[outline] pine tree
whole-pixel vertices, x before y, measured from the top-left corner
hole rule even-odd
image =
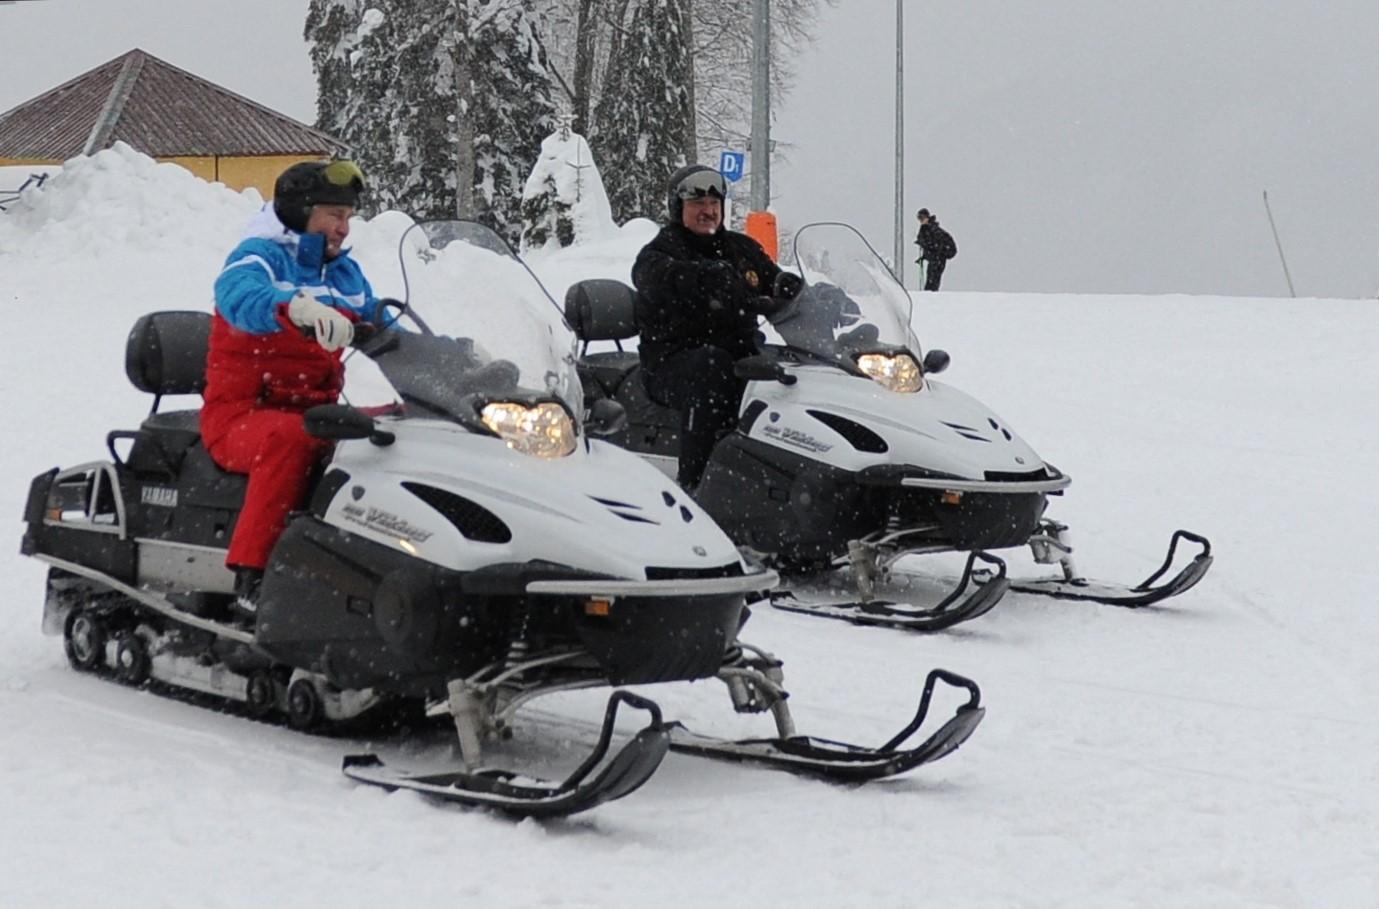
[[[526,0],[366,0],[333,0],[312,0],[307,27],[320,93],[318,125],[348,142],[370,178],[369,208],[397,208],[420,218],[466,216],[482,220],[516,244],[520,230],[520,201],[523,184],[544,135],[552,130],[554,110],[545,56]]]
[[[632,16],[631,24],[610,63],[595,117],[596,128],[590,141],[601,162],[614,217],[621,223],[635,217],[659,218],[663,213],[665,181],[673,171],[695,157],[692,147],[694,116],[689,87],[692,79],[692,63],[686,38],[688,23],[687,0],[643,0]]]
[[[509,2],[505,9],[499,10],[474,34],[474,114],[476,163],[477,213],[479,218],[497,230],[516,246],[522,229],[521,200],[526,180],[538,155],[542,139],[556,128],[552,83],[545,54],[531,16],[529,2]],[[497,5],[501,0],[478,1],[477,7]]]

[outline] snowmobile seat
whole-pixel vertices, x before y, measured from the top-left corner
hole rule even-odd
[[[635,318],[636,291],[622,282],[606,279],[591,279],[572,284],[565,296],[566,318],[577,337],[584,345],[580,363],[581,371],[598,383],[598,389],[586,388],[586,394],[593,393],[612,398],[628,376],[640,366],[639,355],[634,351],[624,351],[621,342],[634,337],[638,334]],[[615,341],[616,350],[589,354],[588,348],[591,341]]]
[[[205,385],[205,364],[212,318],[208,313],[196,311],[166,311],[147,314],[137,319],[127,339],[125,364],[127,376],[135,387],[156,396],[149,415],[135,433],[116,432],[110,434],[109,443],[118,438],[130,438],[134,442],[125,463],[137,473],[159,473],[175,476],[188,450],[199,441],[199,409],[157,412],[162,396],[170,394],[200,394]]]
[[[586,344],[593,341],[610,340],[617,342],[631,338],[638,334],[635,316],[636,290],[621,282],[607,279],[591,279],[572,284],[565,296],[565,310],[566,318],[579,340]]]

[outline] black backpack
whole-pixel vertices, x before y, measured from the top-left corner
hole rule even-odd
[[[935,228],[938,235],[939,244],[938,251],[942,258],[946,260],[956,257],[958,251],[956,242],[950,233],[944,229],[936,225]]]

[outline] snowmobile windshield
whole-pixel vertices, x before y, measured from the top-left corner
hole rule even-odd
[[[399,254],[405,299],[401,312],[391,309],[380,319],[391,327],[361,348],[377,365],[396,394],[414,411],[450,418],[472,425],[480,411],[483,424],[492,422],[486,403],[508,402],[533,408],[544,402],[559,402],[577,428],[583,413],[582,391],[575,365],[576,339],[556,304],[533,273],[490,228],[470,221],[432,221],[413,224],[400,237]],[[527,411],[514,411],[515,416],[525,418]]]
[[[855,229],[842,223],[818,223],[805,226],[795,234],[794,249],[797,267],[806,285],[788,308],[770,320],[772,326],[789,347],[829,360],[851,363],[859,353],[905,349],[918,358],[920,348],[910,322],[913,301],[877,253]]]

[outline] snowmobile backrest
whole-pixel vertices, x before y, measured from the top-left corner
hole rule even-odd
[[[565,296],[565,312],[567,320],[580,342],[608,340],[619,341],[637,336],[638,332],[635,320],[635,304],[637,293],[633,288],[619,281],[608,279],[591,279],[578,282],[570,287]]]
[[[127,339],[125,364],[127,376],[136,388],[159,397],[169,394],[190,394],[203,392],[205,382],[205,367],[211,324],[211,314],[199,311],[163,311],[144,315],[136,321]]]

